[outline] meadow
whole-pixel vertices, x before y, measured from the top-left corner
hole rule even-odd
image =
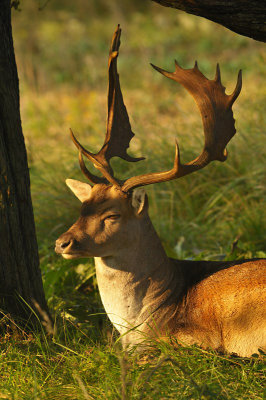
[[[122,28],[121,47],[118,66],[123,94],[135,136],[131,143],[131,154],[147,157],[144,161],[132,165],[116,158],[111,163],[121,178],[147,172],[170,169],[173,161],[175,137],[179,142],[183,162],[191,161],[202,150],[203,136],[200,114],[190,95],[179,85],[163,77],[150,67],[150,62],[167,70],[173,71],[175,57],[184,68],[191,68],[197,59],[201,71],[209,78],[214,78],[216,63],[220,63],[223,84],[228,94],[234,89],[239,68],[243,69],[243,89],[234,107],[237,133],[228,146],[228,160],[224,163],[215,162],[202,171],[179,180],[147,187],[150,204],[150,215],[169,255],[176,258],[199,259],[233,259],[265,256],[265,118],[265,45],[233,33],[211,22],[148,2],[123,0],[111,1],[46,1],[29,0],[20,4],[21,11],[13,11],[13,34],[20,84],[22,124],[28,153],[32,195],[45,293],[47,301],[58,327],[55,337],[49,338],[42,332],[30,335],[18,329],[18,334],[2,338],[0,342],[0,399],[24,400],[57,399],[263,399],[264,367],[262,354],[248,359],[220,354],[195,347],[180,347],[158,342],[147,355],[126,354],[121,350],[120,341],[106,317],[98,295],[93,260],[63,260],[54,253],[54,241],[78,218],[80,205],[64,184],[66,178],[85,179],[80,171],[77,152],[69,137],[70,126],[87,149],[97,151],[104,141],[106,114],[107,63],[110,39],[118,22]]]

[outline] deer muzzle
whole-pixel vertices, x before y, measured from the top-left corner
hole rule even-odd
[[[58,254],[67,254],[71,253],[71,248],[72,248],[75,241],[72,234],[69,232],[67,232],[63,234],[56,240],[55,245],[55,252]]]

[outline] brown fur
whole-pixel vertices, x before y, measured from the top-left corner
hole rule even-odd
[[[248,356],[266,347],[264,307],[265,301],[265,260],[245,260],[230,262],[216,261],[188,261],[171,259],[167,257],[148,215],[148,204],[146,195],[138,190],[131,196],[114,187],[100,184],[89,189],[88,198],[84,201],[85,184],[76,184],[68,183],[76,195],[83,200],[80,217],[74,225],[58,239],[55,250],[66,258],[87,257],[95,256],[97,278],[101,297],[107,313],[114,325],[124,337],[124,345],[138,344],[146,335],[163,337],[167,334],[186,344],[197,344],[230,353],[236,353],[242,356]]]

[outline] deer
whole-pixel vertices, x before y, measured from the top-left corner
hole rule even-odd
[[[197,261],[173,259],[167,256],[148,214],[148,198],[143,186],[177,179],[202,169],[214,160],[225,161],[227,156],[226,146],[236,132],[232,106],[239,95],[242,85],[241,69],[239,73],[236,86],[232,94],[227,95],[221,81],[220,69],[217,63],[215,79],[210,80],[201,73],[196,62],[192,69],[184,69],[175,61],[175,71],[171,73],[151,64],[161,74],[181,84],[193,97],[199,109],[202,118],[205,141],[201,154],[192,161],[182,165],[178,144],[176,140],[173,168],[168,171],[148,173],[122,180],[116,177],[110,163],[111,158],[118,157],[129,162],[137,162],[144,159],[130,156],[127,152],[131,140],[134,136],[122,95],[117,67],[120,43],[121,29],[119,24],[112,38],[108,61],[108,110],[106,134],[104,144],[98,153],[93,153],[85,149],[70,129],[71,137],[79,152],[79,162],[81,170],[90,183],[67,179],[66,184],[82,203],[79,219],[56,240],[55,251],[65,259],[94,257],[98,287],[102,303],[111,322],[120,334],[124,348],[138,347],[148,339],[174,340],[183,345],[197,345],[203,348],[246,357],[266,349],[266,330],[264,314],[265,296],[265,259],[226,261]],[[101,176],[92,173],[85,164],[84,156],[100,171]]]

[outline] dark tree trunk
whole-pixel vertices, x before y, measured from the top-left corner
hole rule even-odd
[[[45,299],[39,265],[38,252],[30,190],[30,183],[26,152],[20,119],[19,96],[19,85],[12,38],[11,17],[11,9],[10,0],[0,0],[0,7],[0,320],[4,314],[10,315],[12,319],[31,322],[37,322],[35,314],[50,331],[52,326]]]
[[[185,11],[185,12],[203,17],[220,24],[237,33],[254,39],[259,41],[266,42],[266,0],[152,0],[164,6],[170,7]]]

